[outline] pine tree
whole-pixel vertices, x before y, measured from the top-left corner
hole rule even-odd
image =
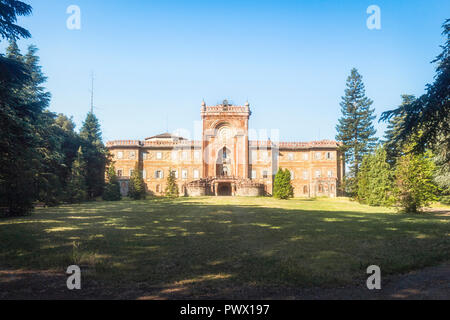
[[[341,107],[342,116],[339,120],[339,124],[336,127],[337,132],[336,139],[342,143],[340,148],[346,155],[346,159],[350,166],[349,175],[346,180],[347,192],[353,195],[357,194],[357,187],[358,183],[357,179],[359,169],[363,156],[373,150],[377,140],[374,136],[376,132],[373,125],[373,121],[375,118],[374,111],[371,107],[373,101],[366,97],[364,85],[362,81],[362,77],[354,67],[350,75],[347,80],[345,94],[342,98]]]
[[[93,199],[96,197],[101,195],[103,191],[105,180],[105,173],[108,162],[108,152],[102,141],[100,125],[96,116],[91,112],[89,112],[80,131],[84,153],[85,161],[87,165],[86,180],[88,195],[89,199]]]
[[[387,152],[388,161],[393,167],[397,158],[401,156],[402,146],[398,142],[398,137],[401,131],[401,127],[403,126],[405,115],[401,113],[389,119],[386,131],[384,137],[384,146]],[[402,102],[400,107],[405,106],[411,103],[415,100],[415,96],[411,95],[404,94],[400,97],[402,97]]]
[[[120,187],[116,174],[114,164],[111,164],[109,168],[108,167],[107,176],[108,180],[106,186],[105,184],[105,189],[102,196],[103,200],[110,201],[116,201],[121,200],[121,196]]]
[[[29,5],[21,1],[1,1],[0,10],[0,37],[14,40],[20,38],[28,38],[32,36],[29,31],[20,26],[15,24],[17,20],[17,16],[26,16],[32,14],[32,7]]]
[[[284,170],[280,168],[279,169],[275,177],[274,183],[273,194],[275,198],[280,199],[288,199],[293,197],[293,188],[291,184],[291,176],[289,170]]]
[[[40,124],[39,120],[43,110],[48,106],[48,100],[42,98],[38,91],[34,90],[33,71],[32,67],[21,54],[15,42],[11,41],[6,54],[7,63],[15,64],[16,71],[20,69],[21,76],[15,73],[10,77],[2,73],[0,77],[0,165],[0,207],[6,207],[6,215],[20,215],[30,213],[33,207],[33,203],[38,197],[38,190],[36,184],[36,178],[39,173],[40,166],[39,151],[40,146],[36,134]],[[4,68],[3,59],[0,63],[0,67]]]
[[[12,42],[8,48],[6,56],[0,55],[0,169],[0,214],[11,216],[23,215],[31,212],[36,195],[36,190],[34,186],[34,179],[36,172],[36,167],[33,159],[35,152],[36,145],[33,135],[33,127],[32,122],[40,111],[42,106],[30,102],[24,92],[27,84],[30,80],[30,75],[24,63],[16,44]],[[16,40],[20,38],[30,38],[30,32],[16,24],[17,16],[26,16],[32,13],[31,6],[20,1],[2,1],[0,8],[0,39]]]
[[[169,172],[169,174],[167,178],[167,183],[165,191],[165,196],[171,198],[175,198],[179,196],[179,192],[177,183],[176,182],[175,172],[170,169]]]
[[[81,146],[78,150],[77,155],[72,165],[71,175],[69,181],[68,185],[68,189],[67,200],[72,203],[75,202],[82,202],[87,200],[87,188],[86,181],[84,173],[86,172],[86,163],[85,163],[82,149]]]
[[[378,146],[374,152],[365,156],[361,165],[358,175],[358,200],[361,202],[366,203],[372,206],[388,206],[392,205],[394,201],[393,191],[393,175],[391,167],[387,161],[387,152],[382,146]]]
[[[135,167],[129,181],[129,187],[128,196],[134,200],[145,199],[146,195],[145,183],[142,177],[142,176],[138,163],[136,163]]]

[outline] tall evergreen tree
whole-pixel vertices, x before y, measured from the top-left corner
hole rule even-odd
[[[36,181],[41,168],[40,149],[39,139],[36,133],[40,130],[42,112],[48,105],[49,101],[48,96],[43,89],[37,89],[38,81],[35,77],[37,63],[29,61],[31,56],[23,57],[13,40],[7,50],[6,58],[20,66],[26,76],[22,77],[0,78],[0,125],[2,129],[0,133],[0,165],[2,169],[0,173],[0,206],[7,207],[7,214],[12,215],[26,214],[31,211],[33,202],[38,198],[38,192]]]
[[[402,124],[399,128],[399,132],[396,136],[396,143],[403,145],[409,144],[411,136],[416,136],[418,140],[414,147],[413,151],[419,154],[428,149],[432,149],[436,153],[440,153],[446,163],[450,162],[450,18],[443,23],[443,34],[445,38],[445,42],[442,47],[443,51],[431,62],[437,64],[435,77],[433,83],[426,86],[426,93],[408,104],[402,105],[394,110],[384,112],[381,117],[381,121],[386,121],[395,116],[403,115],[404,117]]]
[[[401,131],[401,128],[404,122],[405,116],[403,113],[399,113],[399,114],[389,119],[386,131],[384,137],[384,146],[387,152],[388,162],[392,165],[394,165],[397,158],[401,156],[402,147],[398,141],[398,137]],[[402,102],[400,107],[407,105],[411,103],[415,100],[415,96],[405,94],[401,96],[402,98]]]
[[[67,200],[70,202],[82,202],[87,200],[87,191],[86,193],[87,188],[85,176],[86,168],[86,163],[85,163],[82,149],[81,146],[78,150],[77,155],[72,165],[71,175],[69,180],[67,192],[67,196],[68,196]]]
[[[101,195],[103,191],[105,180],[105,172],[108,161],[108,152],[102,141],[100,124],[93,112],[89,112],[80,131],[84,153],[84,157],[87,166],[86,179],[88,198],[91,199]]]
[[[18,16],[26,16],[32,14],[32,7],[22,1],[0,0],[0,43],[1,39],[14,40],[21,38],[29,38],[31,35],[28,30],[16,24]],[[22,64],[13,59],[9,59],[0,55],[0,96],[2,90],[9,88],[13,86],[8,86],[8,82],[12,81],[15,82],[25,81],[27,77],[26,71]]]
[[[342,116],[336,128],[337,132],[336,139],[342,143],[340,149],[346,154],[346,160],[350,167],[349,174],[346,181],[347,192],[354,195],[357,193],[357,180],[359,168],[362,161],[363,156],[373,150],[377,140],[375,136],[376,132],[373,125],[373,120],[375,119],[374,110],[370,108],[373,103],[365,94],[365,88],[362,80],[362,76],[358,73],[357,69],[353,68],[350,75],[347,80],[345,94],[342,98],[341,107]]]
[[[144,180],[143,180],[141,171],[138,163],[136,163],[135,167],[129,181],[129,187],[128,196],[134,200],[145,199],[146,195],[146,192]]]
[[[176,182],[175,172],[170,169],[169,170],[169,174],[167,178],[167,183],[165,191],[165,196],[170,198],[174,198],[179,196],[179,192],[177,183]]]

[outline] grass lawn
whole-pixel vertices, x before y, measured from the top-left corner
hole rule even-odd
[[[189,290],[191,297],[214,295],[220,292],[232,294],[246,287],[260,288],[275,287],[333,287],[365,282],[367,266],[374,264],[381,267],[383,275],[401,273],[450,260],[450,216],[436,213],[410,215],[397,213],[391,209],[365,206],[345,199],[329,199],[281,201],[269,198],[204,197],[206,198],[152,199],[142,201],[98,202],[76,205],[66,205],[54,208],[38,208],[31,217],[0,220],[0,270],[56,270],[62,274],[70,264],[80,265],[85,272],[82,279],[113,292],[135,287],[153,288],[156,293],[173,292]]]

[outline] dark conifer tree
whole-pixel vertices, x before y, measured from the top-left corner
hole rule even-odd
[[[101,130],[99,122],[93,112],[89,112],[80,131],[80,136],[82,140],[83,149],[85,162],[86,162],[86,181],[88,196],[91,200],[101,195],[103,191],[105,180],[105,172],[108,161],[108,152],[102,141]]]
[[[394,165],[396,160],[401,154],[402,147],[398,141],[398,137],[401,131],[401,128],[404,122],[405,114],[399,114],[389,119],[387,128],[385,132],[384,139],[384,146],[386,150],[387,154],[388,162],[392,165]],[[404,94],[402,97],[402,102],[401,107],[409,104],[415,100],[415,97],[412,95],[408,95]]]
[[[377,138],[375,137],[376,131],[373,125],[373,121],[375,118],[374,111],[371,107],[373,103],[365,94],[365,88],[362,80],[362,76],[358,73],[357,69],[353,68],[350,75],[347,80],[345,94],[342,98],[341,107],[342,116],[339,120],[339,124],[336,127],[337,132],[336,139],[342,143],[341,151],[345,152],[346,160],[350,167],[349,174],[346,180],[346,191],[353,195],[357,194],[357,178],[359,169],[363,156],[373,150],[376,144]]]
[[[82,149],[81,146],[78,150],[77,155],[72,165],[71,174],[68,184],[67,192],[67,196],[68,196],[67,200],[72,203],[81,202],[85,201],[87,198],[87,189],[85,176],[86,168],[86,163],[85,163]]]
[[[450,18],[443,23],[443,34],[445,38],[445,42],[442,46],[442,52],[432,62],[437,64],[436,69],[436,73],[433,83],[426,86],[426,93],[408,104],[404,104],[394,110],[382,113],[381,121],[386,121],[395,116],[403,116],[404,118],[396,136],[395,142],[404,146],[408,144],[413,136],[417,139],[413,151],[418,154],[422,153],[428,149],[433,149],[434,153],[439,154],[441,159],[446,163],[450,163]]]

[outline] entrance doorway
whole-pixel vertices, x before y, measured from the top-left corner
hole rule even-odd
[[[231,183],[219,183],[217,191],[218,196],[231,196],[232,194]]]

